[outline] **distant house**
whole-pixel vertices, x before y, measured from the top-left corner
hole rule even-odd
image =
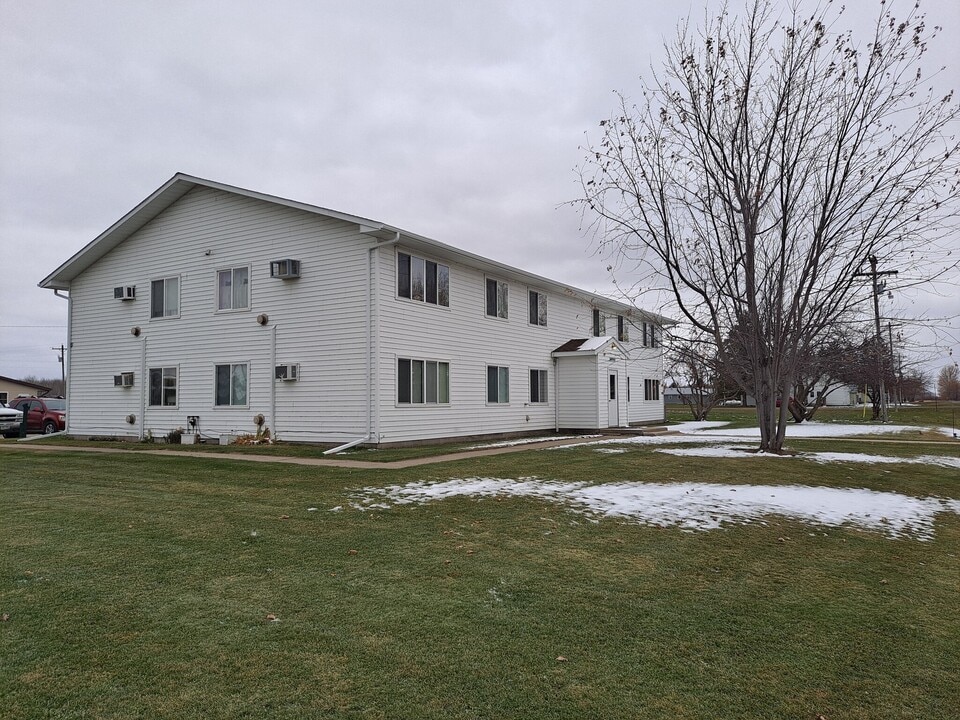
[[[43,396],[50,392],[51,388],[34,383],[15,379],[4,376],[0,376],[0,402],[8,403],[13,399],[20,395]]]
[[[293,441],[382,443],[551,430],[556,428],[593,429],[663,421],[661,328],[671,320],[379,222],[185,175],[178,174],[39,283],[44,288],[69,292],[68,352],[69,434],[160,435],[178,427],[196,427],[203,436],[253,431],[258,415],[277,437]]]

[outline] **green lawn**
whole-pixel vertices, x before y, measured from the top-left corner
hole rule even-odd
[[[960,695],[960,515],[940,514],[933,540],[896,539],[853,528],[823,528],[778,518],[704,533],[605,519],[595,522],[559,504],[519,498],[458,499],[363,512],[349,506],[358,488],[454,477],[539,477],[600,483],[624,480],[827,485],[960,498],[960,472],[923,465],[822,465],[794,458],[697,459],[668,456],[638,445],[614,456],[585,448],[519,453],[401,471],[367,471],[242,463],[228,460],[4,451],[0,498],[0,613],[10,616],[0,623],[0,716],[7,718],[657,718],[956,718]],[[877,446],[866,451],[888,454],[957,454],[957,447]],[[828,448],[864,452],[862,444],[845,440]]]
[[[899,406],[891,405],[889,409],[889,420],[891,424],[924,426],[955,427],[960,431],[960,402],[937,401],[929,401],[920,404]],[[814,417],[814,422],[823,422],[853,424],[880,424],[871,420],[871,409],[848,407],[824,407],[818,409]],[[710,411],[708,420],[729,422],[729,427],[757,427],[756,409],[752,407],[747,408],[735,407],[716,407]],[[672,422],[692,421],[692,414],[685,406],[667,406],[667,419]]]

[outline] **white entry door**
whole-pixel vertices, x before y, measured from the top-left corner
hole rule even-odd
[[[608,380],[608,427],[619,427],[619,411],[618,388],[618,376],[617,372],[610,372]]]

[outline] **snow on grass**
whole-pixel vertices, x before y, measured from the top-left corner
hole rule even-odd
[[[821,422],[810,421],[799,424],[789,422],[786,429],[786,436],[794,438],[812,438],[845,437],[856,435],[873,434],[894,434],[904,432],[926,431],[931,433],[944,432],[945,428],[927,428],[916,426],[893,425],[825,423]],[[759,438],[759,428],[708,428],[694,431],[701,436],[721,435],[725,437],[754,437]]]
[[[589,445],[613,444],[622,445],[636,444],[643,445],[705,443],[731,443],[742,442],[747,439],[760,439],[759,428],[726,428],[727,421],[707,421],[695,422],[691,421],[670,425],[668,429],[681,434],[677,435],[654,436],[612,437],[580,443],[572,443],[556,448],[547,448],[560,450]],[[949,427],[929,428],[919,426],[850,424],[806,422],[800,424],[788,423],[786,434],[788,438],[831,438],[878,434],[894,434],[904,432],[926,432],[932,435],[942,434],[948,436],[953,432]]]
[[[582,482],[560,482],[531,477],[515,479],[473,477],[434,482],[417,482],[380,488],[364,488],[354,495],[354,507],[360,509],[388,509],[396,505],[422,504],[458,497],[484,498],[500,496],[533,498],[566,504],[592,518],[611,517],[658,527],[676,527],[692,531],[715,530],[726,524],[748,524],[775,515],[828,527],[850,526],[881,533],[892,538],[913,537],[920,540],[932,539],[936,514],[947,512],[960,513],[960,501],[932,497],[918,498],[892,492],[882,492],[863,489],[800,486],[736,485],[691,482],[669,483],[620,482],[593,485]]]
[[[523,438],[512,440],[474,445],[463,448],[465,450],[472,450],[515,446],[520,445],[553,441],[595,438],[601,437],[598,435],[569,435],[567,436],[549,436],[541,437]]]
[[[960,458],[934,455],[924,455],[916,457],[906,457],[886,456],[863,453],[823,452],[804,452],[793,455],[781,455],[773,453],[763,453],[751,452],[755,448],[745,445],[736,445],[732,446],[714,446],[687,448],[660,448],[657,452],[679,456],[693,457],[728,458],[794,458],[811,460],[821,463],[832,463],[839,462],[873,464],[919,464],[960,469]]]

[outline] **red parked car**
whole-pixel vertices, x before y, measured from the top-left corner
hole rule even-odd
[[[66,399],[59,398],[17,397],[9,403],[10,407],[25,413],[27,420],[27,432],[49,434],[65,430],[66,418]]]

